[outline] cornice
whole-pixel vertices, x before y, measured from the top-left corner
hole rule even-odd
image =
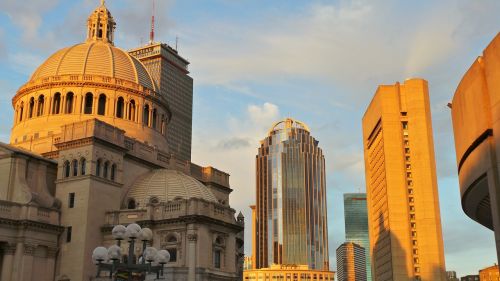
[[[4,218],[0,218],[0,226],[5,226],[13,228],[19,228],[37,230],[51,233],[58,234],[62,233],[64,231],[64,227],[62,226],[45,223],[29,220],[16,220]]]

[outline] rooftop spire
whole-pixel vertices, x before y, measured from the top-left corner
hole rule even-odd
[[[149,43],[152,44],[154,43],[154,36],[155,20],[154,16],[155,12],[155,1],[153,0],[152,1],[153,6],[152,10],[151,27],[150,35],[150,39]]]
[[[104,6],[105,4],[105,0],[101,0],[101,6]]]

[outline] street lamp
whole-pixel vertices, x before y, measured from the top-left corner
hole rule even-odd
[[[152,238],[153,234],[149,228],[142,228],[137,224],[133,223],[126,226],[120,225],[113,226],[112,235],[117,243],[111,246],[107,249],[101,246],[95,248],[92,255],[92,260],[98,267],[96,277],[99,277],[102,271],[109,271],[109,278],[112,279],[115,272],[127,272],[127,280],[132,280],[132,273],[137,273],[141,274],[148,273],[156,273],[158,280],[163,274],[164,265],[170,260],[170,255],[168,251],[164,250],[158,250],[153,247],[148,247],[147,244]],[[142,253],[137,260],[134,255],[134,247],[136,240],[142,241]],[[121,252],[121,241],[128,239],[129,247],[128,255],[125,260]]]

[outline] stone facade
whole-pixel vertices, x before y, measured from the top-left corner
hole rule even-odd
[[[244,219],[241,213],[236,217],[229,203],[230,186],[228,174],[212,167],[202,167],[174,156],[169,150],[166,128],[172,116],[171,106],[161,94],[161,90],[141,62],[122,50],[113,46],[114,19],[103,3],[89,16],[87,40],[83,43],[58,51],[37,69],[28,82],[20,88],[13,98],[15,118],[10,145],[0,144],[0,272],[1,280],[48,280],[94,280],[97,270],[91,259],[94,247],[113,244],[110,231],[114,225],[135,223],[152,228],[154,234],[152,246],[170,251],[173,260],[166,265],[166,280],[242,280]],[[151,189],[153,185],[143,181],[153,174],[162,174],[163,189]],[[173,197],[165,196],[174,192],[181,195]],[[143,204],[137,204],[140,194]]]

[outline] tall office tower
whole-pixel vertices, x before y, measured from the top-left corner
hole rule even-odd
[[[499,171],[500,165],[499,161],[500,157],[500,111],[498,105],[500,98],[500,34],[497,35],[483,52],[482,56],[478,57],[464,75],[457,88],[452,101],[451,107],[457,164],[459,179],[462,208],[466,215],[481,225],[493,231],[496,244],[497,258],[500,262],[500,175]]]
[[[159,89],[159,93],[165,97],[171,110],[171,119],[167,127],[167,140],[170,152],[178,159],[186,161],[191,161],[192,122],[193,100],[193,80],[189,75],[188,67],[189,62],[178,54],[177,50],[164,43],[151,43],[151,44],[131,50],[129,54],[140,60],[147,69]]]
[[[329,264],[326,197],[325,164],[323,152],[318,145],[318,141],[311,136],[309,128],[303,123],[292,119],[286,119],[273,125],[266,138],[262,140],[256,158],[257,203],[255,209],[254,240],[255,265],[256,269],[269,267],[273,264],[295,264],[308,265],[310,269],[329,270]]]
[[[344,205],[345,227],[346,242],[353,242],[363,247],[365,251],[366,269],[366,280],[371,281],[371,270],[370,247],[368,229],[368,215],[366,199],[366,193],[348,193],[344,195]]]
[[[362,121],[369,228],[373,276],[375,281],[394,280],[404,280],[445,281],[446,277],[438,194],[429,98],[427,81],[420,79],[408,79],[404,84],[386,85],[379,86],[370,104],[365,113]]]
[[[367,281],[366,260],[365,249],[361,246],[355,243],[351,242],[345,242],[337,248],[336,252],[337,262],[337,281]]]

